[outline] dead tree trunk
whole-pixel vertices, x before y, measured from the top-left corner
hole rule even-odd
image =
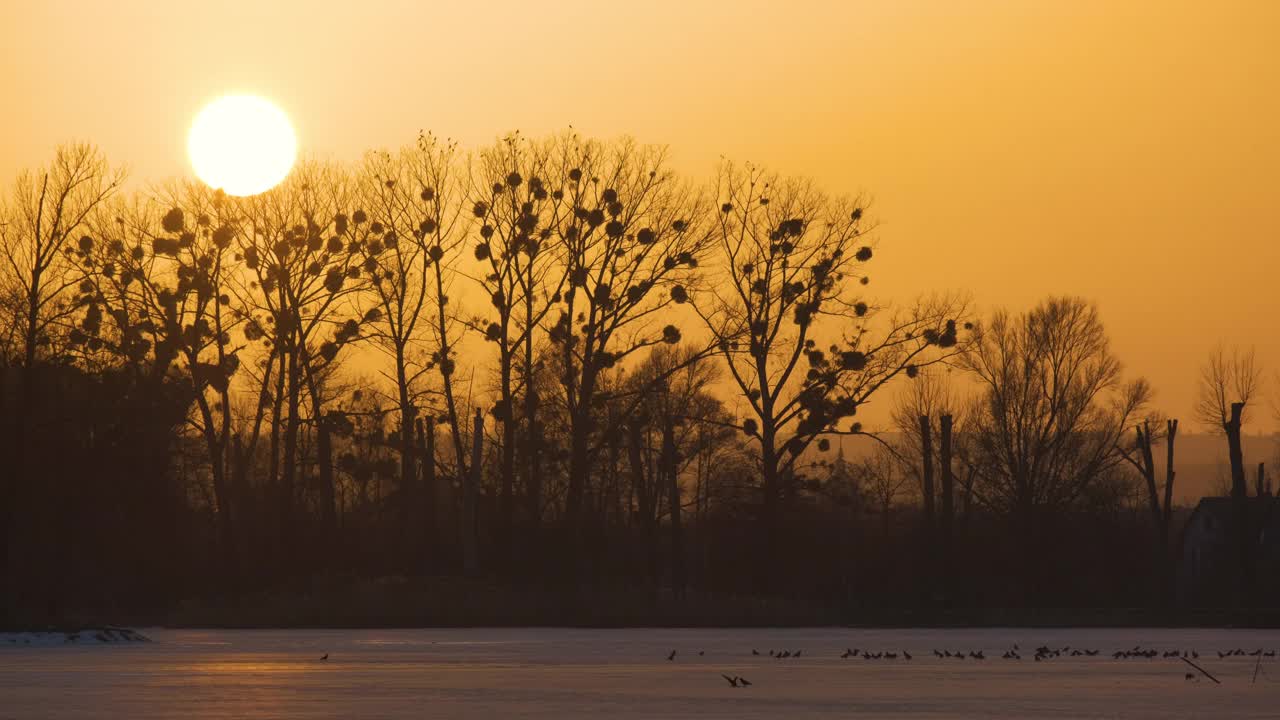
[[[1165,509],[1161,504],[1161,494],[1157,487],[1151,430],[1148,421],[1144,422],[1135,428],[1137,449],[1139,453],[1139,459],[1134,464],[1143,476],[1151,519],[1155,554],[1155,592],[1161,603],[1166,602],[1171,598],[1172,580],[1170,551],[1168,541],[1168,529]],[[1167,475],[1165,493],[1170,492],[1170,482]]]

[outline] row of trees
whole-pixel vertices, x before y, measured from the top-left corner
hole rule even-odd
[[[1039,602],[1031,588],[1051,588],[1046,557],[1076,551],[1051,533],[1082,512],[1119,534],[1147,531],[1115,520],[1134,477],[1123,465],[1152,393],[1142,381],[1123,381],[1095,307],[1076,298],[1053,298],[1024,315],[999,314],[977,327],[963,297],[934,295],[898,310],[879,306],[865,293],[874,245],[864,203],[827,196],[809,183],[726,162],[710,185],[693,184],[671,171],[663,148],[569,136],[533,140],[514,135],[470,154],[428,134],[400,151],[371,153],[356,167],[306,162],[278,189],[239,199],[187,182],[126,194],[122,176],[92,146],[64,146],[50,167],[20,176],[0,215],[0,408],[5,424],[1,576],[9,612],[58,612],[59,603],[139,605],[139,586],[159,605],[181,594],[248,590],[326,573],[491,575],[570,588],[613,583],[791,595],[845,604],[875,577],[914,578],[964,563],[877,563],[904,542],[910,559],[934,554],[908,519],[890,526],[888,510],[905,485],[920,489],[925,526],[933,526],[933,466],[940,468],[943,537],[981,517],[987,542],[1014,549],[1006,574],[1020,582],[1001,602]],[[867,434],[857,413],[901,378],[906,389],[896,415],[903,437],[863,462],[830,461],[832,443]],[[879,506],[885,524],[877,537],[847,530]]]
[[[1063,515],[1080,512],[1093,515],[1121,510],[1145,516],[1149,571],[1154,599],[1165,604],[1177,598],[1177,562],[1181,552],[1174,498],[1179,419],[1165,417],[1154,408],[1153,391],[1144,379],[1124,379],[1095,307],[1075,298],[1051,298],[1018,317],[998,311],[955,363],[968,383],[934,375],[906,387],[894,406],[893,419],[899,440],[863,462],[861,474],[875,478],[886,508],[896,492],[918,493],[926,544],[934,548],[926,563],[946,568],[953,564],[957,502],[962,521],[977,508],[1007,519],[1022,568],[1012,573],[1034,588],[1053,588],[1046,576],[1058,572],[1045,558],[1063,531],[1053,523]],[[1257,410],[1263,376],[1252,352],[1218,347],[1202,367],[1193,419],[1201,427],[1222,436],[1232,479],[1225,493],[1232,499],[1231,542],[1234,559],[1218,558],[1229,587],[1213,594],[1219,600],[1248,604],[1261,600],[1254,577],[1272,508],[1264,461],[1258,462],[1256,490],[1250,496],[1241,441],[1247,408]],[[1250,512],[1250,497],[1267,501]],[[935,466],[942,481],[935,485]]]
[[[430,135],[396,153],[371,153],[358,168],[306,163],[269,194],[239,200],[188,182],[128,195],[120,193],[121,175],[88,145],[62,148],[50,169],[22,176],[5,207],[4,357],[17,397],[10,490],[40,483],[33,410],[50,376],[118,377],[131,393],[170,394],[187,408],[167,447],[199,452],[185,464],[188,493],[212,516],[220,578],[238,582],[253,574],[314,573],[344,553],[345,528],[396,507],[378,526],[395,527],[392,565],[407,571],[454,568],[514,573],[517,546],[537,555],[520,561],[576,585],[594,569],[590,539],[610,506],[651,534],[661,511],[677,527],[690,428],[722,441],[728,432],[759,469],[761,527],[767,545],[800,481],[807,449],[831,435],[862,432],[848,420],[885,382],[957,352],[961,305],[943,301],[923,303],[872,328],[871,305],[858,297],[872,253],[861,206],[751,167],[723,166],[714,188],[693,186],[670,171],[662,148],[565,136],[535,141],[513,136],[469,156]],[[728,411],[716,374],[727,368],[747,411],[744,418]],[[629,470],[615,472],[624,447]]]

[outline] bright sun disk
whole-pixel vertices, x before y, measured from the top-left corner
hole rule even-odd
[[[297,147],[295,134],[287,116],[278,106],[263,98],[250,95],[228,95],[220,98],[205,106],[195,118],[188,135],[188,151],[195,174],[206,184],[235,196],[247,196],[265,192],[279,183],[288,175],[296,158]]]

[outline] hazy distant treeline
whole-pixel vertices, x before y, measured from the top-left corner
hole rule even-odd
[[[867,286],[875,248],[870,217],[860,200],[830,197],[808,182],[726,162],[707,183],[680,177],[668,168],[663,149],[623,140],[602,143],[569,134],[540,140],[513,136],[469,153],[429,135],[400,151],[371,153],[355,166],[305,162],[281,186],[260,196],[237,199],[189,182],[125,193],[122,174],[90,146],[61,147],[50,166],[22,175],[5,197],[0,222],[0,396],[4,597],[10,618],[59,617],[85,610],[163,609],[182,597],[305,584],[319,577],[466,575],[570,589],[605,585],[679,596],[691,592],[782,596],[842,611],[897,605],[1131,605],[1169,599],[1175,541],[1169,500],[1142,461],[1172,428],[1153,416],[1147,383],[1124,378],[1093,304],[1074,298],[1049,298],[1027,313],[974,318],[964,298],[911,287],[923,300],[897,309],[880,307]],[[841,436],[864,435],[858,409],[893,393],[901,439],[852,460],[831,447]],[[1225,394],[1205,409],[1228,422],[1239,379],[1257,370],[1223,354]]]

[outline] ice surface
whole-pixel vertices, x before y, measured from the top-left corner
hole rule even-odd
[[[1254,684],[1256,656],[1218,658],[1219,650],[1280,647],[1280,631],[1227,630],[1087,629],[881,630],[809,629],[759,630],[527,629],[203,631],[199,630],[142,630],[155,642],[49,646],[0,644],[0,718],[494,718],[729,718],[882,717],[905,718],[1275,718],[1280,697],[1280,663],[1264,657]],[[1139,645],[1162,650],[1199,650],[1199,663],[1223,682],[1185,679],[1190,666],[1175,658],[1113,660],[1109,653]],[[1100,649],[1099,656],[1032,661],[1035,646]],[[912,653],[914,660],[839,659],[845,648]],[[986,661],[934,658],[932,649],[984,650]],[[734,690],[720,674],[747,676],[753,687]],[[1022,661],[999,659],[1016,642],[1024,650]],[[802,650],[802,657],[774,660],[769,650]]]

